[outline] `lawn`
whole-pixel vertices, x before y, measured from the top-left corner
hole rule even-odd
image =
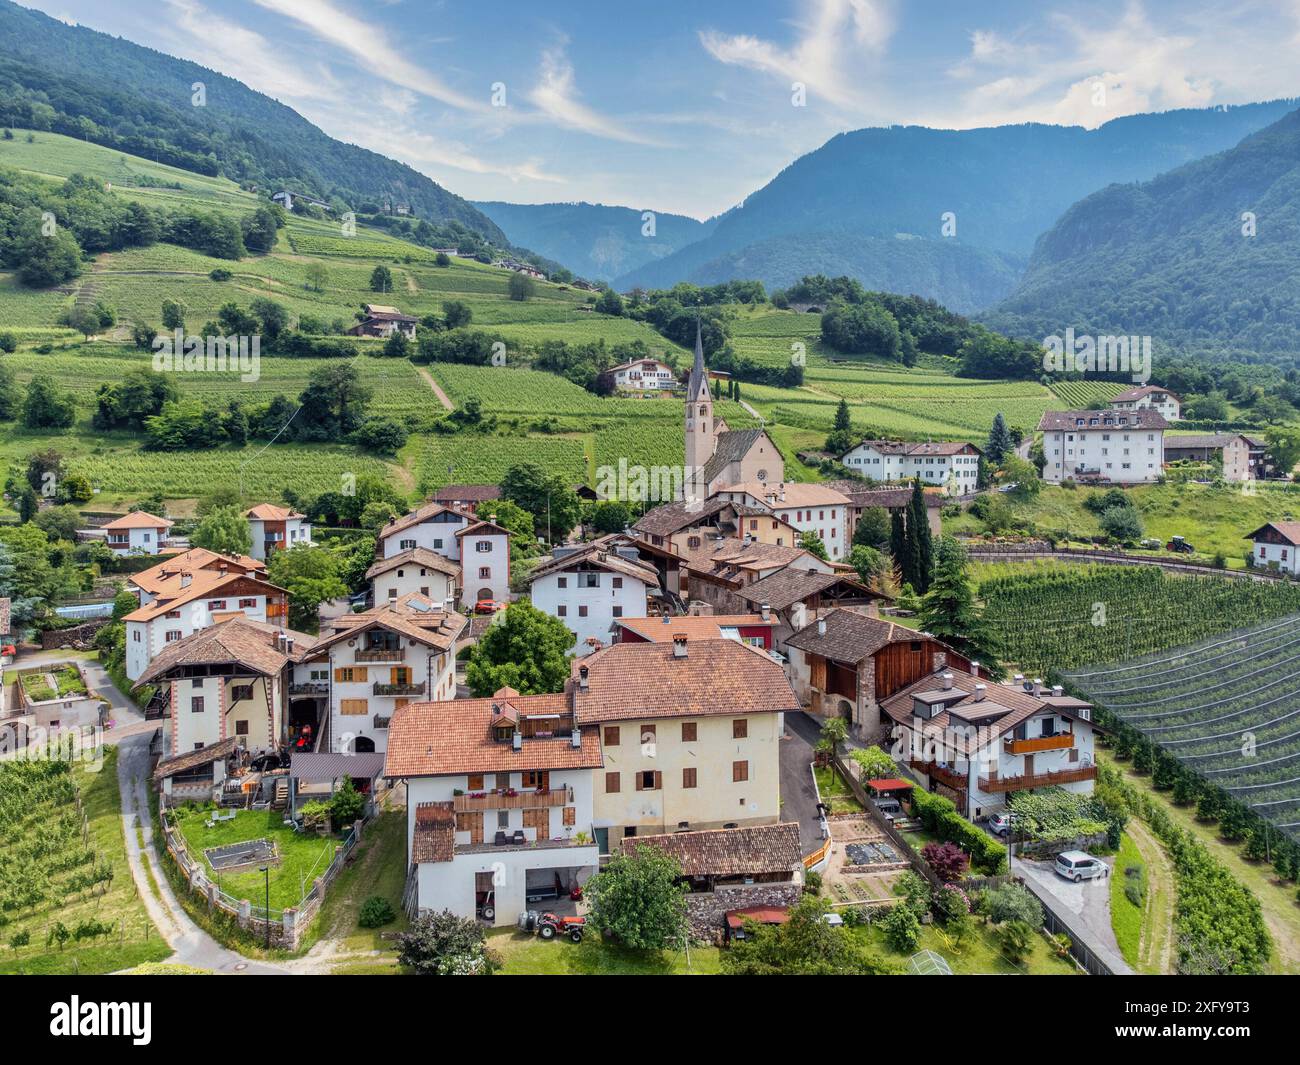
[[[395,965],[393,944],[381,937],[407,929],[408,921],[400,903],[404,886],[405,826],[405,811],[398,809],[383,812],[365,826],[354,857],[331,884],[308,942],[326,938],[337,951],[357,954],[379,952],[373,963]],[[362,904],[373,895],[387,899],[396,916],[394,921],[379,928],[369,929],[359,927],[358,920]]]
[[[270,878],[270,907],[276,910],[298,905],[316,877],[323,874],[333,857],[339,839],[296,832],[283,824],[283,812],[238,810],[234,819],[207,827],[205,823],[213,811],[211,806],[185,805],[177,809],[177,823],[192,857],[205,863],[208,874],[224,892],[238,899],[248,899],[257,907],[264,906],[265,892],[264,875],[255,868],[245,871],[217,873],[212,870],[204,855],[205,849],[262,838],[274,840],[280,860],[272,866]]]
[[[34,903],[0,911],[0,974],[80,974],[105,973],[167,958],[172,952],[150,922],[133,880],[126,856],[114,747],[104,747],[102,764],[78,763],[72,770],[73,790],[65,794],[50,782],[41,785],[38,796],[21,804],[21,812],[1,821],[4,847],[0,857],[0,890],[10,897],[14,891],[26,891]],[[80,941],[70,937],[61,951],[50,934],[61,926],[71,933],[92,922],[112,927],[110,934]],[[97,869],[112,876],[93,887],[77,888],[74,878]],[[6,779],[18,762],[0,766],[0,796],[13,795],[17,785]],[[78,800],[85,817],[84,828],[75,808]],[[14,946],[25,935],[30,943]]]
[[[1147,868],[1131,836],[1125,832],[1114,865],[1115,874],[1110,879],[1110,907],[1111,921],[1121,953],[1130,966],[1137,970],[1139,952],[1147,906],[1148,877]],[[1131,900],[1128,893],[1131,888],[1138,892],[1137,903]]]
[[[502,957],[504,975],[708,975],[720,972],[720,953],[719,948],[691,946],[688,960],[686,951],[640,952],[605,943],[596,935],[587,935],[579,945],[563,939],[546,941],[537,936],[524,934],[508,929],[489,932],[488,945]]]
[[[886,943],[883,931],[873,924],[849,930],[864,940],[873,950],[895,964],[904,965],[910,956],[922,950],[930,950],[946,958],[955,975],[1078,975],[1079,971],[1070,959],[1058,957],[1046,939],[1040,934],[1033,936],[1030,952],[1022,963],[1013,962],[1001,953],[990,927],[976,918],[973,932],[958,951],[941,927],[933,924],[922,926],[920,940],[914,951],[898,952]]]
[[[859,812],[864,809],[854,796],[848,786],[832,766],[818,766],[813,769],[821,799],[829,808],[830,814]]]

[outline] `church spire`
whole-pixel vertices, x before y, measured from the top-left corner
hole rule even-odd
[[[700,320],[697,315],[697,333],[695,343],[693,367],[689,378],[687,393],[689,399],[693,401],[699,397],[701,385],[707,391],[708,385],[702,345],[702,333]]]

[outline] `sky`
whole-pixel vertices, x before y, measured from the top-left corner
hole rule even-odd
[[[1144,2],[913,0],[628,0],[533,2],[484,0],[22,0],[51,16],[123,37],[223,72],[285,103],[332,136],[400,159],[467,199],[533,203],[582,200],[707,218],[739,203],[799,156],[846,130],[895,124],[964,128],[1032,121],[1093,127],[1125,114],[1300,96],[1300,0],[1148,0]]]

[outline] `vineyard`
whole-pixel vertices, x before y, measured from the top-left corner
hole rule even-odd
[[[1114,663],[1177,647],[1240,627],[1270,620],[1300,611],[1300,586],[1288,583],[1269,583],[1210,575],[1173,575],[1154,567],[1041,563],[976,566],[979,596],[984,602],[986,620],[1003,641],[1000,657],[1020,670],[1046,677],[1052,670],[1067,671],[1084,666]]]
[[[1300,617],[1292,615],[1107,668],[1071,672],[1064,675],[1091,700],[1102,706],[1201,777],[1300,842]]]
[[[13,760],[0,763],[0,837],[6,842],[0,853],[0,942],[6,946],[0,958],[0,973],[83,973],[106,972],[169,956],[171,950],[153,929],[137,896],[124,853],[114,751],[105,751],[105,761],[98,765],[52,760]]]
[[[1079,410],[1086,409],[1094,402],[1107,402],[1116,395],[1125,390],[1128,386],[1120,383],[1105,381],[1062,381],[1051,386],[1051,390],[1068,409]]]

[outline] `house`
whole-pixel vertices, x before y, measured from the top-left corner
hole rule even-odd
[[[328,661],[328,710],[319,749],[343,752],[385,751],[390,723],[397,710],[408,703],[450,701],[456,694],[455,667],[457,643],[467,625],[465,617],[446,608],[443,601],[410,592],[394,601],[378,602],[369,610],[332,618],[307,657],[295,669],[295,681],[312,684],[311,673]]]
[[[1275,475],[1273,466],[1267,453],[1267,439],[1252,434],[1213,433],[1209,434],[1170,434],[1164,438],[1164,458],[1166,463],[1185,461],[1208,463],[1221,457],[1224,480],[1231,482],[1243,482],[1254,479],[1264,479]]]
[[[264,561],[275,551],[294,547],[300,544],[311,544],[311,527],[306,516],[293,510],[264,502],[243,513],[249,523],[251,538],[251,556]]]
[[[864,511],[872,507],[880,507],[891,513],[902,512],[905,518],[912,499],[912,489],[907,487],[870,487],[863,482],[846,479],[826,482],[826,486],[839,492],[849,499],[846,527],[851,551],[853,536]],[[942,535],[941,511],[945,500],[943,493],[924,489],[923,495],[928,523],[933,537]]]
[[[711,498],[721,486],[752,481],[781,481],[784,477],[784,461],[779,450],[763,429],[727,430],[722,419],[714,419],[713,401],[703,355],[701,333],[698,324],[693,366],[688,379],[685,398],[685,461],[684,496],[688,499],[699,500]]]
[[[627,837],[689,829],[727,828],[776,823],[780,818],[780,745],[785,713],[800,708],[779,664],[767,653],[732,639],[693,640],[681,632],[669,642],[615,643],[577,661],[568,687],[579,723],[599,725],[604,764],[594,790],[595,833],[603,855]]]
[[[877,741],[881,722],[880,703],[908,685],[950,666],[972,669],[967,660],[927,634],[849,609],[833,608],[785,639],[782,646],[787,656],[786,672],[793,690],[815,715],[843,717],[860,738]]]
[[[481,485],[447,485],[435,490],[430,497],[431,502],[450,508],[466,511],[476,511],[480,504],[490,502],[501,498],[501,488],[497,485],[479,484]]]
[[[166,544],[168,531],[173,525],[172,521],[140,511],[134,511],[114,520],[104,526],[107,546],[115,555],[157,555]]]
[[[455,533],[477,519],[472,514],[431,501],[404,516],[390,520],[377,534],[376,555],[380,558],[387,558],[415,548],[424,548],[456,562],[460,561],[460,545]]]
[[[651,642],[670,642],[680,633],[696,640],[732,639],[766,651],[774,649],[773,621],[769,612],[737,615],[702,614],[682,615],[664,615],[660,617],[624,618],[615,623],[614,642],[624,643]]]
[[[946,668],[913,683],[883,701],[882,709],[895,726],[894,733],[910,764],[926,781],[926,787],[952,800],[960,813],[971,819],[986,817],[1005,806],[1009,794],[1055,785],[1076,793],[1091,793],[1097,776],[1091,704],[1066,696],[1060,687],[1045,689],[1041,680],[1027,680],[1019,674],[1008,683],[990,683],[961,669]]]
[[[662,391],[674,389],[677,385],[676,373],[672,367],[661,360],[648,358],[633,360],[610,368],[606,373],[612,375],[615,387],[620,390],[633,391]]]
[[[788,589],[792,604],[804,596],[816,597],[821,589],[831,589],[830,595],[838,594],[837,589],[849,598],[866,605],[880,598],[841,570],[803,549],[739,541],[715,541],[687,558],[684,594],[693,604],[703,604],[715,613],[740,614],[758,610],[765,605],[779,609],[767,600],[770,594],[783,595],[777,589]],[[749,594],[758,584],[783,573],[782,581]],[[782,624],[788,626],[788,619],[778,618],[778,645]],[[809,580],[813,574],[826,580]]]
[[[680,863],[683,883],[686,888],[687,918],[693,938],[713,941],[738,931],[744,920],[781,923],[787,910],[799,902],[803,891],[804,871],[798,822],[786,822],[740,828],[674,832],[656,835],[625,837],[620,844],[623,855],[632,855],[642,848],[652,848]]]
[[[920,479],[925,484],[942,486],[950,495],[964,495],[976,491],[981,450],[969,442],[951,441],[917,442],[878,440],[865,440],[837,459],[841,465],[876,481],[891,483]]]
[[[285,210],[291,212],[293,208],[293,194],[286,190],[280,190],[272,195],[271,199]]]
[[[152,660],[138,680],[142,683],[169,686],[170,717],[163,734],[163,750],[170,756],[215,745],[229,738],[250,754],[279,750],[288,744],[288,665],[301,659],[317,638],[240,616],[225,619],[166,645]]]
[[[658,592],[658,572],[653,566],[641,561],[638,549],[620,537],[606,536],[586,544],[557,546],[551,556],[532,571],[528,578],[531,601],[536,608],[561,620],[575,635],[574,653],[581,656],[610,641],[617,621],[623,617],[647,617],[650,596]]]
[[[604,764],[596,726],[577,722],[570,693],[521,696],[511,688],[501,688],[490,698],[461,699],[444,703],[416,702],[397,709],[391,726],[384,773],[388,780],[406,783],[408,906],[411,913],[447,909],[464,918],[480,917],[488,925],[513,926],[519,914],[545,898],[565,898],[598,869],[599,855],[594,835],[593,773]]]
[[[632,525],[632,532],[655,546],[665,546],[679,554],[686,554],[698,551],[706,540],[714,540],[720,537],[787,546],[797,546],[800,532],[765,506],[753,506],[717,496],[707,500],[681,500],[663,504],[646,512]]]
[[[828,574],[791,566],[735,590],[734,596],[746,608],[770,611],[773,620],[776,648],[785,653],[788,640],[796,632],[829,611],[843,609],[858,613],[874,614],[881,602],[889,602],[888,597],[864,585],[855,577],[840,571]]]
[[[346,331],[348,335],[386,338],[398,331],[410,339],[414,339],[419,321],[417,317],[404,314],[394,307],[385,305],[365,304],[364,309],[364,316],[360,322]]]
[[[139,594],[142,605],[124,616],[127,678],[138,682],[153,659],[168,646],[194,633],[232,617],[244,617],[282,629],[287,616],[287,591],[267,581],[262,563],[242,556],[226,556],[195,548],[130,578]]]
[[[185,751],[161,759],[154,769],[153,780],[164,794],[177,800],[212,801],[220,794],[228,775],[229,763],[237,757],[238,741],[233,735],[214,744]]]
[[[476,603],[487,601],[508,602],[510,593],[510,546],[508,530],[490,521],[480,520],[459,529],[454,535],[459,542],[462,575],[461,584],[464,607],[469,610]]]
[[[1167,389],[1152,385],[1143,385],[1122,392],[1111,398],[1109,405],[1112,410],[1131,411],[1139,409],[1151,409],[1162,415],[1168,423],[1180,420],[1181,414],[1181,402],[1179,397]]]
[[[454,604],[459,599],[461,566],[426,548],[414,547],[375,562],[366,572],[366,579],[371,582],[373,604],[380,604],[394,601],[412,593],[417,593],[435,602]]]
[[[1048,411],[1042,415],[1037,429],[1043,433],[1043,446],[1046,463],[1042,473],[1043,480],[1056,484],[1068,479],[1117,484],[1138,484],[1155,482],[1163,475],[1165,418],[1153,408],[1140,408],[1131,412],[1115,411]]]
[[[752,507],[765,508],[775,517],[800,532],[816,535],[824,546],[831,561],[839,561],[849,554],[851,531],[847,526],[849,498],[834,489],[817,483],[748,481],[722,486],[713,496]]]
[[[1255,566],[1294,575],[1300,573],[1300,522],[1290,521],[1269,522],[1246,536],[1252,543],[1252,558]]]

